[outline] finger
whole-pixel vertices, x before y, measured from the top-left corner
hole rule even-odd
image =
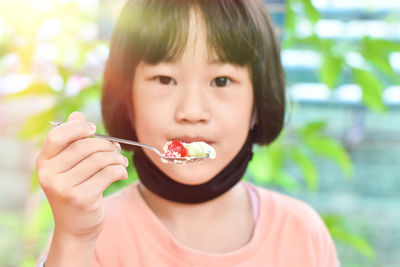
[[[45,141],[39,156],[44,159],[49,159],[55,156],[63,150],[70,144],[75,141],[80,139],[85,138],[95,133],[96,129],[95,125],[92,123],[80,120],[71,120],[56,127],[51,130]]]
[[[53,158],[51,160],[51,166],[57,166],[58,170],[54,170],[55,173],[61,173],[66,172],[76,166],[77,164],[96,152],[120,152],[119,147],[114,143],[107,140],[102,139],[98,138],[83,138],[85,139],[80,139],[72,143],[61,152]]]
[[[102,193],[114,182],[118,180],[124,180],[128,178],[128,173],[125,167],[121,165],[110,165],[101,170],[78,186],[75,188],[84,194],[93,194],[93,197],[97,196]]]
[[[77,165],[67,172],[63,173],[61,179],[69,180],[67,181],[71,186],[75,186],[81,184],[99,171],[105,168],[110,165],[122,165],[126,167],[128,166],[128,162],[127,158],[123,156],[118,152],[96,152],[77,164]]]
[[[68,117],[67,121],[78,120],[85,121],[85,119],[82,113],[80,112],[74,111],[76,112],[72,112]]]

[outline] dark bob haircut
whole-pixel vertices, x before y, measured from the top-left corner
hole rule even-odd
[[[219,60],[236,65],[249,67],[251,73],[257,119],[254,131],[254,137],[253,142],[261,145],[271,143],[280,133],[283,126],[285,106],[284,83],[284,75],[281,63],[279,45],[272,24],[261,0],[128,0],[124,7],[118,20],[112,37],[109,56],[105,70],[102,97],[102,112],[104,124],[109,134],[117,137],[136,140],[135,131],[131,118],[132,110],[132,99],[131,90],[135,68],[141,61],[154,64],[163,61],[170,61],[180,56],[185,48],[188,34],[189,16],[190,11],[194,8],[200,12],[204,20],[209,50],[215,53]]]

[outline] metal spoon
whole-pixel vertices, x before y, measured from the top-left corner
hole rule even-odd
[[[182,164],[198,162],[200,161],[208,158],[208,156],[198,157],[168,157],[157,149],[149,145],[144,144],[139,142],[118,138],[100,134],[95,134],[92,136],[99,138],[105,139],[107,140],[125,144],[146,148],[151,150],[161,157],[161,161],[165,163],[171,163]],[[49,123],[54,126],[58,126],[62,124],[63,123],[49,121],[51,122]]]

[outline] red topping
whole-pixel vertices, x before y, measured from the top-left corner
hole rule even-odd
[[[187,155],[187,150],[179,140],[174,140],[168,145],[168,149],[166,153],[164,154],[168,157],[186,157]]]

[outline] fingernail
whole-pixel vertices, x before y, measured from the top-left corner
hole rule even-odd
[[[89,129],[91,133],[95,133],[96,131],[96,125],[93,123],[88,123]]]
[[[124,156],[125,166],[126,168],[129,164],[129,160],[125,157]]]
[[[114,141],[115,142],[113,142],[116,147],[117,147],[118,151],[122,150],[121,149],[121,147],[119,143]]]
[[[121,180],[125,180],[129,178],[129,175],[126,169],[125,168],[126,174],[127,175],[122,178],[121,179]]]

